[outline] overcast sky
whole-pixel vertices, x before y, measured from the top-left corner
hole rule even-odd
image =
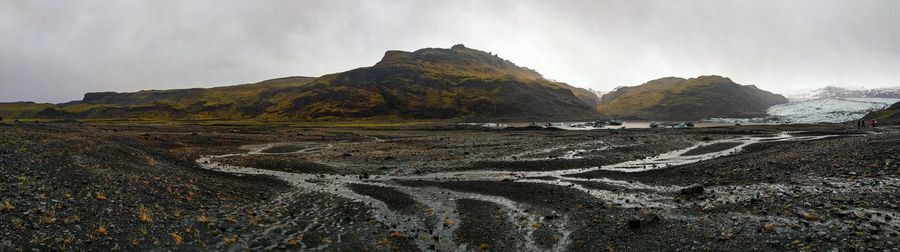
[[[495,53],[520,65],[536,69],[547,77],[578,86],[606,90],[623,85],[635,85],[664,76],[690,77],[708,74],[725,75],[740,83],[778,92],[829,85],[878,87],[900,86],[900,1],[830,0],[662,1],[533,1],[519,0],[451,1],[447,0],[373,1],[302,1],[194,0],[180,1],[150,0],[62,1],[0,0],[0,101],[60,102],[80,99],[85,92],[222,86],[293,75],[317,76],[375,64],[387,49],[412,50],[427,47],[449,47],[460,42],[468,47]]]

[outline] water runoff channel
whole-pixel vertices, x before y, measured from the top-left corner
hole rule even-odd
[[[656,156],[596,167],[547,171],[489,171],[479,170],[444,172],[415,175],[381,175],[361,180],[351,176],[337,175],[294,173],[225,164],[219,161],[224,158],[253,155],[292,155],[315,152],[333,147],[329,144],[315,143],[275,143],[242,146],[243,153],[203,156],[195,161],[204,169],[240,175],[267,175],[285,181],[297,190],[284,194],[277,201],[311,192],[325,193],[365,203],[375,209],[375,220],[398,230],[433,230],[440,239],[439,245],[435,240],[416,239],[417,246],[421,249],[434,248],[446,250],[466,250],[453,243],[453,232],[458,225],[447,226],[420,218],[412,218],[389,208],[387,204],[371,197],[354,192],[350,185],[360,184],[392,188],[410,195],[416,201],[428,206],[429,210],[451,222],[459,223],[459,217],[456,211],[456,200],[468,198],[490,202],[512,209],[506,218],[525,234],[525,247],[534,250],[543,250],[536,246],[530,235],[534,228],[524,223],[538,221],[544,217],[517,210],[526,208],[522,204],[502,197],[431,187],[412,187],[395,184],[397,180],[426,181],[509,181],[548,184],[567,187],[579,190],[610,204],[622,207],[677,208],[667,195],[684,187],[650,185],[632,181],[617,180],[606,178],[580,178],[573,175],[597,171],[607,171],[631,173],[676,167],[739,153],[747,146],[763,142],[806,141],[837,137],[837,135],[806,136],[795,132],[784,132],[777,135],[761,136],[746,136],[698,143],[686,148],[660,154]],[[586,187],[577,182],[603,183],[611,186],[633,190],[629,192],[617,192]],[[556,250],[563,250],[568,242],[566,238],[570,232],[562,225],[556,225],[557,231],[564,236],[556,246]],[[725,146],[698,153],[692,151],[710,145]],[[569,155],[565,158],[578,159],[579,155]]]

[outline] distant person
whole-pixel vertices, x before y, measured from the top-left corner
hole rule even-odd
[[[876,120],[872,120],[872,126],[873,128],[878,126],[878,121]]]

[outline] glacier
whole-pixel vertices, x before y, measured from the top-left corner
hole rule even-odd
[[[868,113],[873,111],[882,109],[900,101],[900,98],[817,98],[819,99],[799,100],[773,106],[766,111],[769,115],[779,121],[791,123],[837,123],[856,120],[860,119]]]

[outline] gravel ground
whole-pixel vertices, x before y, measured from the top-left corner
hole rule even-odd
[[[0,223],[3,227],[0,248],[35,248],[43,250],[60,250],[69,248],[106,250],[113,249],[128,250],[144,248],[175,247],[190,249],[202,249],[233,231],[251,229],[252,210],[245,213],[239,210],[245,205],[263,201],[289,189],[285,183],[268,178],[248,176],[236,177],[232,175],[199,170],[192,159],[194,148],[204,148],[198,141],[209,141],[191,133],[175,134],[167,133],[157,138],[114,128],[64,125],[0,125],[0,201],[5,205],[0,212]]]
[[[65,250],[425,250],[501,251],[546,250],[560,251],[639,250],[848,250],[897,251],[900,236],[900,128],[857,130],[838,125],[745,126],[695,129],[640,129],[587,131],[495,130],[461,127],[382,129],[153,125],[0,124],[0,227],[0,250],[16,249]],[[638,172],[603,170],[604,166],[652,157],[680,149],[685,157],[722,152],[712,159],[671,167],[661,167]],[[783,133],[799,136],[830,136],[825,138],[757,142],[731,152],[737,138],[776,136]],[[215,164],[247,168],[241,172],[222,168]],[[211,155],[220,155],[205,163],[197,161]]]

